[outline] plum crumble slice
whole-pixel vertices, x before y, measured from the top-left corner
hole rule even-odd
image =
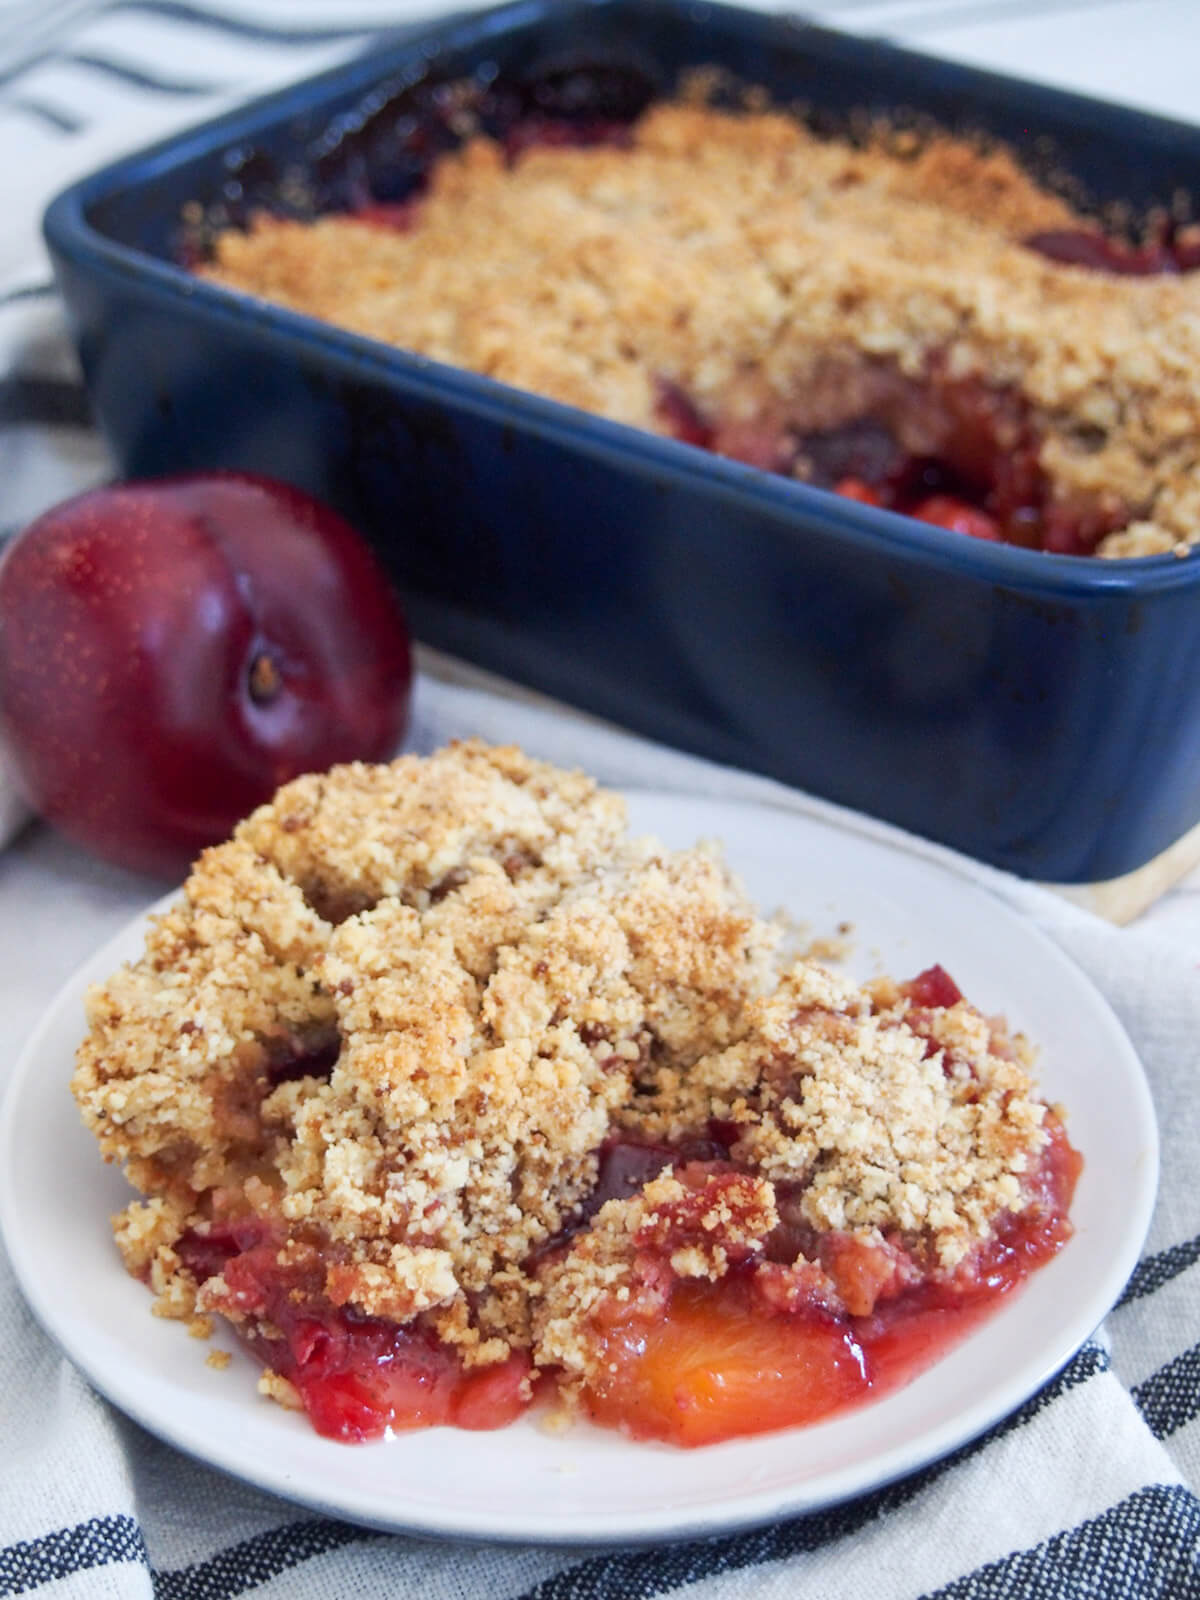
[[[1200,526],[1200,238],[1168,226],[1143,247],[1121,246],[1034,182],[1004,150],[985,153],[944,136],[904,149],[896,135],[866,149],[818,138],[782,113],[734,113],[684,101],[656,105],[605,140],[534,131],[528,140],[474,138],[436,160],[411,201],[299,222],[262,214],[217,236],[202,275],[318,318],[592,412],[960,532],[1059,553],[1136,556],[1189,548]]]
[[[320,1433],[348,1441],[438,1422],[485,1429],[511,1421],[541,1393],[560,1409],[685,1446],[802,1423],[878,1394],[923,1367],[1069,1237],[1068,1209],[1079,1162],[1056,1115],[1035,1097],[1026,1043],[968,1004],[942,969],[861,988],[810,961],[783,958],[776,925],[759,918],[713,849],[670,851],[627,835],[622,801],[585,777],[472,741],[378,767],[352,765],[290,783],[198,862],[179,901],[151,925],[142,957],[93,990],[73,1087],[86,1122],[142,1195],[114,1222],[125,1264],[156,1291],[155,1310],[205,1327],[220,1315],[264,1365],[263,1392],[306,1413]]]

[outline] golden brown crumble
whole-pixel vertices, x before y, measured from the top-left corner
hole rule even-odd
[[[259,1392],[268,1398],[273,1400],[285,1409],[298,1411],[303,1409],[301,1399],[296,1389],[287,1379],[270,1369],[266,1369],[260,1376],[257,1385]]]
[[[650,1121],[660,1137],[694,1125],[699,1113],[730,1120],[739,1128],[730,1154],[776,1182],[806,1177],[800,1213],[816,1230],[890,1230],[922,1236],[943,1267],[954,1267],[999,1213],[1019,1203],[1020,1176],[1041,1144],[1045,1107],[1034,1098],[1027,1068],[996,1048],[993,1025],[965,1002],[935,1012],[921,1034],[910,1027],[901,1004],[880,1010],[872,994],[814,964],[800,963],[751,1011],[749,1031],[737,1044],[704,1058],[685,1078],[668,1068],[661,1073],[661,1108]],[[942,1048],[930,1054],[930,1039]]]
[[[631,1313],[651,1321],[665,1312],[667,1284],[646,1255],[647,1247],[672,1246],[666,1259],[676,1278],[719,1280],[734,1260],[755,1252],[780,1221],[771,1184],[763,1178],[741,1173],[726,1181],[706,1176],[695,1186],[687,1185],[670,1170],[645,1184],[637,1196],[608,1201],[567,1253],[543,1271],[534,1317],[536,1360],[563,1373],[569,1394],[573,1380],[585,1379],[594,1358],[593,1329],[610,1312],[626,1319]]]
[[[348,766],[291,783],[198,862],[178,904],[152,922],[143,956],[91,991],[73,1087],[86,1122],[143,1194],[114,1223],[126,1265],[154,1288],[159,1315],[239,1314],[219,1274],[198,1287],[176,1247],[223,1215],[271,1217],[283,1225],[280,1267],[319,1263],[327,1302],[396,1322],[422,1318],[471,1365],[492,1365],[517,1348],[573,1377],[587,1371],[590,1322],[605,1305],[662,1304],[664,1277],[715,1279],[761,1252],[783,1209],[811,1235],[904,1241],[936,1271],[951,1272],[976,1242],[1029,1202],[1021,1180],[1046,1138],[1024,1046],[964,1002],[923,1009],[918,1029],[903,989],[884,979],[864,989],[802,958],[779,970],[779,925],[759,919],[713,848],[673,851],[627,836],[620,797],[512,750],[470,742],[382,767]],[[579,1227],[606,1137],[671,1142],[716,1120],[726,1125],[734,1172],[681,1158]],[[293,1385],[268,1372],[262,1390],[292,1404]],[[819,1272],[799,1257],[787,1270]]]
[[[931,408],[913,402],[913,386],[932,371],[1013,391],[1029,409],[1054,501],[1123,528],[1101,542],[1100,555],[1135,556],[1181,548],[1200,536],[1200,273],[1124,278],[1055,263],[1021,245],[1029,234],[1080,225],[1065,202],[1039,189],[1006,152],[985,154],[943,137],[915,154],[819,140],[781,113],[732,114],[697,105],[661,104],[633,126],[630,148],[531,148],[513,165],[496,144],[479,137],[437,163],[409,231],[388,231],[342,215],[302,223],[260,216],[248,231],[221,234],[206,276],[340,326],[645,429],[671,432],[660,403],[664,380],[686,394],[728,439],[770,415],[801,435],[833,429],[867,414],[885,417],[909,456],[937,456],[941,441]]]

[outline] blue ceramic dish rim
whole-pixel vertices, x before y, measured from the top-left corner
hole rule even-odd
[[[931,567],[1048,599],[1144,598],[1200,584],[1200,545],[1184,556],[1171,552],[1117,559],[1053,554],[958,535],[881,508],[872,507],[703,450],[369,338],[197,277],[185,268],[110,238],[88,221],[87,208],[121,189],[132,189],[189,158],[244,141],[247,135],[317,103],[325,92],[345,93],[397,70],[406,56],[434,58],[444,51],[487,42],[488,34],[506,32],[539,6],[518,0],[450,22],[445,19],[403,34],[387,55],[358,57],[240,106],[119,158],[69,186],[48,204],[42,228],[50,249],[77,264],[92,262],[144,287],[151,294],[254,334],[303,346],[432,401],[455,402],[461,409],[628,468],[631,460],[654,474],[706,484],[716,502],[734,500],[769,512],[775,526],[792,519],[798,536],[815,520],[867,553],[908,555]],[[1032,87],[1023,80],[961,67],[963,77],[1015,89]],[[1097,109],[1103,102],[1049,88],[1045,94],[1057,104]],[[805,31],[854,44],[853,37],[787,17]],[[1196,128],[1164,118],[1147,118],[1164,131],[1174,125],[1195,135]],[[888,46],[893,54],[928,62],[930,57]],[[712,5],[707,10],[732,14],[753,9]],[[586,0],[599,11],[610,0]]]

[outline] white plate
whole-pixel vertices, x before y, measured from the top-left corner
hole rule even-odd
[[[149,1314],[149,1292],[121,1270],[107,1220],[129,1197],[120,1175],[104,1167],[67,1091],[73,1053],[82,1032],[82,991],[142,948],[142,918],[96,955],[58,997],[21,1058],[0,1119],[0,1224],[21,1286],[41,1323],[102,1393],[150,1431],[208,1463],[307,1506],[380,1529],[523,1541],[631,1541],[704,1534],[815,1509],[881,1485],[937,1459],[1001,1419],[1049,1379],[1091,1333],[1120,1292],[1136,1260],[1151,1215],[1157,1176],[1157,1138],[1149,1093],[1134,1051],[1107,1003],[1050,940],[983,889],[906,854],[784,811],[654,794],[631,796],[633,826],[677,846],[717,836],[764,912],[783,906],[819,934],[853,923],[858,976],[886,970],[903,979],[939,960],[983,1011],[1000,1012],[1039,1043],[1041,1091],[1069,1108],[1069,1131],[1086,1160],[1073,1207],[1075,1238],[981,1329],[910,1386],[850,1415],[808,1428],[691,1451],[640,1443],[582,1424],[563,1435],[549,1435],[528,1418],[492,1434],[437,1428],[357,1448],[321,1440],[303,1420],[257,1397],[255,1363],[238,1351],[224,1372],[204,1365],[208,1346]]]

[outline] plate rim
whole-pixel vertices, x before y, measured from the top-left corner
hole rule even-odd
[[[100,945],[59,987],[18,1055],[0,1101],[0,1234],[20,1292],[44,1332],[94,1389],[147,1431],[193,1459],[290,1503],[370,1529],[440,1539],[474,1539],[509,1545],[570,1546],[650,1545],[752,1529],[772,1520],[815,1513],[877,1490],[936,1464],[1003,1422],[1065,1367],[1112,1309],[1141,1252],[1157,1200],[1160,1144],[1153,1099],[1140,1058],[1110,1003],[1075,960],[1033,919],[969,873],[821,817],[754,800],[627,785],[620,791],[631,800],[743,816],[766,812],[784,829],[791,823],[836,835],[856,850],[904,861],[910,870],[952,882],[956,893],[981,899],[1072,970],[1122,1046],[1131,1089],[1138,1103],[1142,1177],[1130,1209],[1131,1223],[1101,1276],[1104,1308],[1086,1328],[1076,1311],[1036,1363],[1037,1377],[1016,1375],[997,1386],[984,1384],[980,1398],[907,1444],[893,1445],[880,1457],[869,1456],[812,1479],[801,1479],[787,1492],[773,1487],[672,1514],[668,1506],[613,1521],[613,1514],[553,1529],[490,1515],[446,1505],[435,1515],[395,1515],[289,1483],[286,1467],[266,1475],[240,1465],[234,1440],[193,1438],[195,1431],[139,1402],[136,1364],[115,1380],[108,1371],[96,1375],[79,1331],[56,1314],[52,1295],[44,1292],[24,1246],[10,1153],[22,1102],[35,1095],[37,1069],[48,1039],[69,1007],[81,1007],[87,986],[129,958],[149,919],[178,900],[179,886],[145,907]],[[638,1452],[672,1447],[629,1442]],[[739,871],[735,848],[728,853],[734,870]],[[113,1271],[125,1277],[114,1254]]]

